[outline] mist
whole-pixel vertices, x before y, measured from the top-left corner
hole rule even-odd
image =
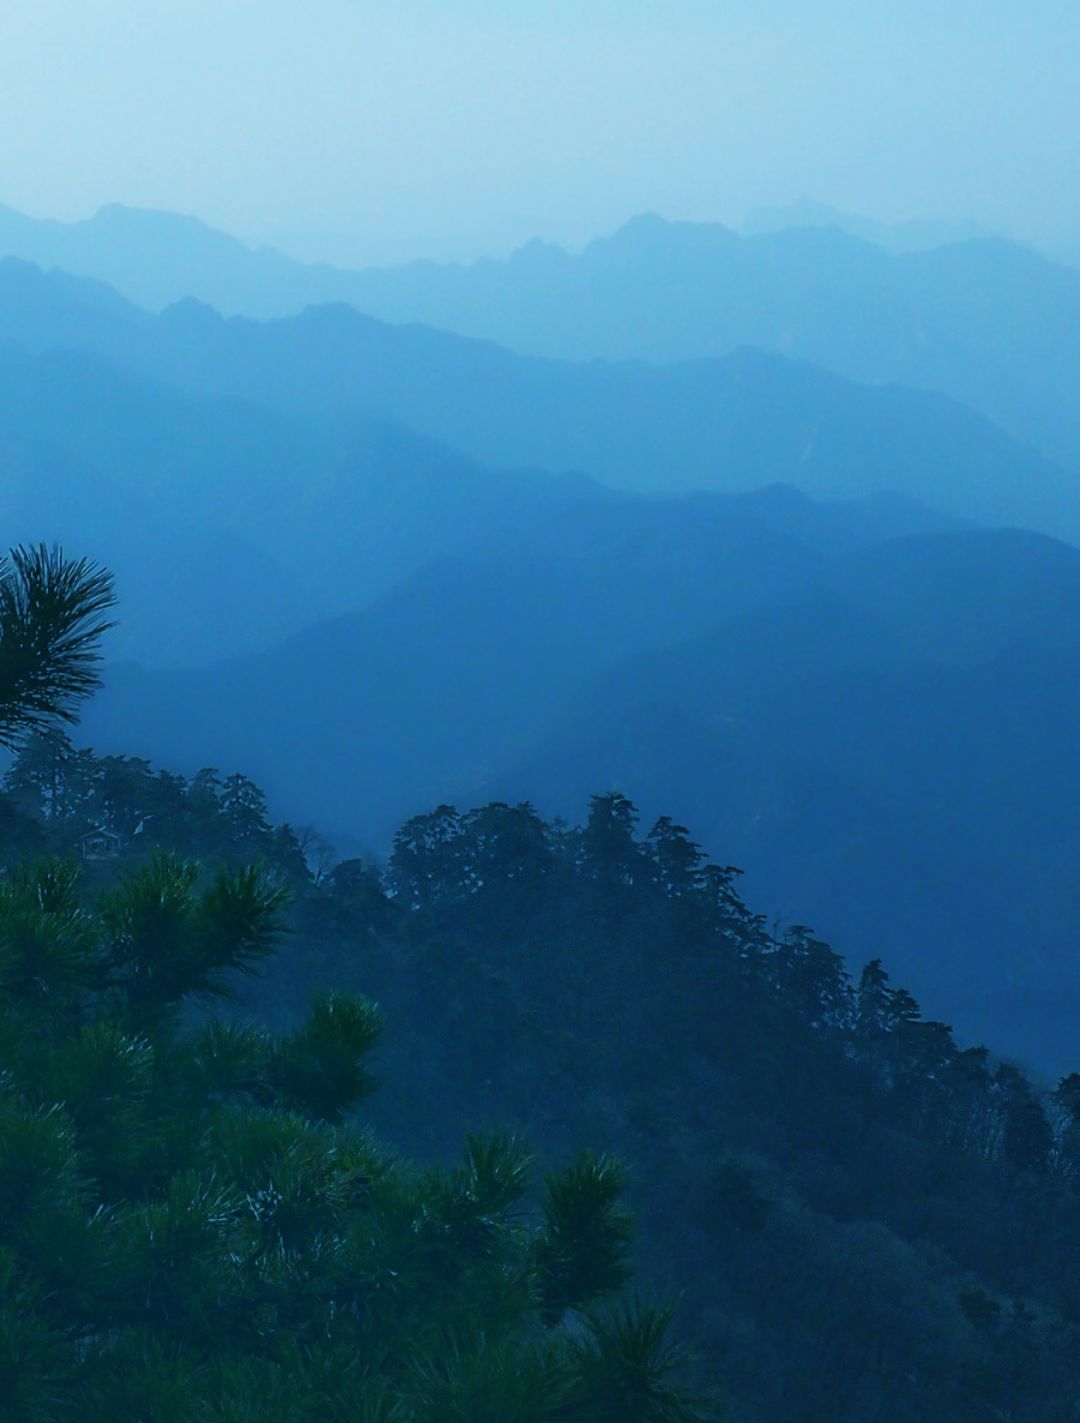
[[[78,219],[110,201],[193,214],[256,243],[272,243],[298,256],[347,264],[503,254],[536,235],[576,246],[647,209],[675,218],[737,222],[752,208],[807,196],[881,219],[961,219],[1048,244],[1080,232],[1080,204],[1073,180],[1080,142],[1072,60],[1080,35],[1080,18],[1067,0],[1034,0],[1026,6],[912,3],[902,9],[842,0],[648,4],[371,4],[361,0],[320,0],[304,8],[283,0],[39,1],[5,6],[0,21],[0,121],[9,137],[0,160],[4,201],[35,216]]]

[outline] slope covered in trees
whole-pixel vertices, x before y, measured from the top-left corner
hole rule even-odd
[[[832,232],[755,239],[646,220],[577,258],[533,248],[505,266],[419,276],[492,305],[561,342],[581,335],[666,362],[549,359],[332,305],[274,321],[227,319],[191,300],[153,316],[96,283],[0,261],[0,472],[10,530],[92,538],[124,578],[132,613],[116,650],[159,665],[113,667],[87,732],[106,757],[75,749],[59,732],[91,686],[113,590],[98,570],[37,549],[0,568],[0,741],[17,751],[0,805],[0,997],[5,1387],[25,1419],[124,1416],[133,1391],[166,1416],[375,1419],[628,1420],[695,1416],[671,1381],[664,1311],[615,1300],[630,1259],[621,1185],[642,1219],[634,1256],[651,1291],[681,1298],[679,1330],[700,1346],[702,1377],[746,1423],[1072,1421],[1078,1414],[1080,1095],[1075,1074],[1080,565],[1076,549],[1039,533],[969,527],[965,515],[1078,537],[1080,501],[1063,465],[1074,458],[1075,278],[1001,243],[890,257]],[[704,859],[671,810],[748,876]],[[411,1168],[366,1131],[441,1166]],[[869,496],[849,505],[815,504],[804,493]],[[252,1131],[269,1154],[233,1150]]]
[[[160,816],[161,795],[179,787],[136,766],[72,755],[61,732],[92,688],[113,590],[108,573],[55,551],[18,549],[0,567],[0,743],[20,753],[9,782],[22,809],[5,804],[6,844],[0,894],[0,1406],[10,1423],[60,1423],[98,1419],[441,1423],[446,1419],[567,1423],[690,1423],[707,1418],[677,1386],[678,1352],[665,1340],[671,1311],[611,1299],[626,1279],[629,1229],[617,1163],[590,1155],[546,1179],[529,1216],[530,1158],[511,1137],[470,1135],[458,1170],[409,1170],[343,1121],[372,1086],[364,1063],[379,1034],[378,1013],[365,999],[318,994],[305,1021],[286,1035],[209,1019],[195,1005],[228,994],[228,978],[248,974],[273,951],[284,927],[285,882],[249,867],[205,873],[195,861],[154,848],[139,868],[96,895],[85,893],[72,861],[21,858],[64,831],[95,795],[133,838]],[[187,828],[216,820],[231,843],[267,832],[256,790],[237,776],[216,797],[214,777],[179,789]],[[96,819],[67,848],[100,859],[124,837]],[[286,831],[271,841],[293,875],[304,860]]]
[[[125,759],[75,756],[52,794],[31,749],[7,787],[47,847],[79,854],[86,829],[114,829],[120,838],[85,860],[85,874],[110,903],[136,867],[151,886],[155,842],[229,865],[261,855],[272,879],[292,886],[291,936],[256,979],[235,979],[229,1029],[191,1028],[193,1044],[215,1039],[283,1053],[307,1031],[301,1006],[314,991],[375,996],[387,1029],[370,1064],[380,1084],[358,1118],[407,1151],[448,1162],[426,1182],[466,1180],[453,1162],[465,1130],[500,1128],[529,1138],[545,1163],[563,1161],[586,1146],[622,1156],[639,1221],[636,1260],[653,1289],[681,1295],[680,1328],[694,1341],[704,1379],[727,1395],[729,1415],[760,1423],[955,1420],[1072,1420],[1080,1398],[1076,1345],[1080,1278],[1073,1242],[1080,1227],[1080,1104],[1074,1076],[1043,1086],[981,1048],[960,1045],[889,977],[870,944],[850,967],[807,928],[775,929],[740,899],[735,871],[709,862],[679,826],[662,817],[642,835],[632,806],[617,794],[594,798],[584,825],[545,824],[528,805],[492,804],[464,815],[444,806],[401,827],[386,865],[334,861],[311,839],[272,825],[251,782],[205,773],[186,782]],[[272,1090],[245,1056],[245,1092]],[[276,1038],[252,1032],[251,1021],[270,1023]]]
[[[853,983],[841,959],[808,929],[773,930],[738,897],[735,871],[707,862],[682,828],[663,817],[641,839],[633,806],[621,795],[597,796],[581,829],[545,824],[528,805],[494,804],[462,816],[446,805],[401,827],[386,868],[333,860],[312,837],[270,824],[261,792],[242,776],[168,776],[140,762],[73,751],[54,726],[89,689],[110,586],[93,568],[21,553],[3,579],[3,683],[12,738],[33,731],[7,777],[0,924],[0,1021],[3,1025],[4,1363],[7,1408],[17,1420],[107,1417],[150,1406],[155,1417],[322,1418],[668,1421],[697,1415],[673,1382],[666,1313],[637,1306],[579,1314],[624,1278],[627,1236],[614,1167],[593,1157],[550,1175],[531,1227],[515,1214],[527,1182],[524,1156],[503,1136],[472,1137],[463,1166],[410,1173],[338,1120],[365,1092],[377,1019],[354,990],[377,994],[391,1031],[378,1069],[386,1084],[366,1115],[394,1141],[445,1157],[467,1123],[527,1131],[547,1161],[590,1144],[625,1156],[643,1222],[638,1257],[646,1276],[683,1294],[683,1323],[703,1344],[703,1373],[749,1419],[851,1419],[1065,1420],[1076,1416],[1080,1133],[1076,1076],[1044,1090],[981,1048],[963,1048],[871,959]],[[187,1005],[230,989],[242,999],[224,1024]],[[289,887],[293,895],[291,949],[270,959]],[[60,860],[21,866],[28,849],[81,858],[90,884]],[[200,875],[191,848],[222,867]]]
[[[920,994],[935,996],[957,1026],[1054,1071],[1067,1066],[1079,988],[1070,942],[1075,913],[1076,747],[1080,557],[1074,548],[1021,532],[941,529],[888,538],[920,513],[893,506],[835,510],[776,489],[743,499],[605,503],[570,510],[526,535],[432,565],[365,612],[329,623],[264,656],[184,676],[115,668],[86,725],[99,748],[146,755],[189,773],[206,764],[243,765],[266,789],[278,814],[319,826],[341,844],[385,848],[399,820],[440,800],[535,799],[546,814],[574,815],[597,784],[625,790],[654,818],[676,802],[700,834],[746,868],[753,897],[785,917],[827,923],[843,952],[858,952],[870,936]]]
[[[533,1197],[529,1155],[509,1136],[471,1136],[457,1168],[409,1168],[343,1120],[371,1087],[364,1061],[379,1033],[375,1009],[362,999],[325,994],[295,1031],[281,1035],[212,1020],[185,1023],[184,1003],[217,992],[225,971],[249,970],[270,951],[281,924],[282,891],[246,870],[203,878],[194,862],[160,858],[94,903],[80,895],[76,872],[58,861],[10,871],[0,892],[0,1027],[6,1073],[0,1098],[0,1355],[5,1417],[16,1423],[146,1418],[161,1423],[199,1418],[267,1423],[481,1420],[656,1420],[705,1418],[675,1386],[676,1351],[665,1342],[669,1311],[628,1303],[599,1307],[625,1279],[630,1220],[620,1203],[621,1173],[614,1161],[588,1157],[547,1177]]]

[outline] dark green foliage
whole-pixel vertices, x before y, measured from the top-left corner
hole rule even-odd
[[[76,750],[62,734],[28,737],[3,780],[8,800],[0,802],[13,826],[10,835],[0,842],[9,864],[16,864],[37,835],[42,849],[81,859],[96,880],[107,883],[122,860],[125,866],[142,861],[148,864],[163,850],[207,863],[243,868],[255,862],[271,867],[276,881],[293,886],[306,883],[311,876],[299,835],[289,826],[273,827],[266,817],[263,796],[243,775],[223,778],[209,767],[186,779],[164,771],[155,771],[145,759],[117,756],[97,757],[87,750]]]
[[[402,828],[391,864],[297,862],[297,840],[233,824],[220,777],[208,773],[181,785],[181,812],[157,822],[166,841],[177,825],[232,863],[257,834],[271,883],[295,886],[289,945],[253,980],[221,965],[209,978],[242,997],[229,1022],[204,1021],[183,1005],[112,1003],[107,1023],[86,1018],[86,1005],[124,992],[122,975],[102,978],[114,931],[80,901],[77,880],[56,868],[10,875],[11,923],[0,922],[1,960],[26,999],[3,1033],[7,1057],[24,1052],[26,1013],[52,1023],[50,1051],[35,1056],[41,1110],[63,1101],[62,1121],[26,1119],[19,1132],[41,1132],[61,1171],[65,1132],[76,1132],[81,1180],[110,1201],[133,1200],[149,1179],[158,1216],[131,1218],[127,1250],[143,1295],[172,1320],[184,1299],[201,1299],[189,1342],[108,1377],[115,1392],[144,1367],[181,1398],[189,1372],[231,1378],[227,1417],[295,1417],[291,1380],[301,1378],[328,1418],[628,1419],[640,1404],[657,1419],[695,1416],[683,1396],[666,1402],[666,1349],[650,1346],[652,1310],[610,1310],[602,1298],[625,1279],[632,1250],[618,1167],[589,1144],[627,1160],[628,1195],[639,1215],[632,1254],[660,1291],[676,1291],[704,1386],[719,1381],[735,1415],[760,1423],[914,1423],[937,1416],[963,1423],[1073,1423],[1079,1403],[1080,1095],[1068,1077],[1053,1094],[983,1049],[958,1045],[874,959],[852,983],[842,960],[806,927],[772,928],[740,900],[737,871],[708,863],[682,827],[664,819],[639,839],[633,807],[620,796],[597,797],[584,829],[546,825],[528,805],[439,810]],[[348,1363],[286,1327],[275,1356],[202,1363],[208,1332],[263,1330],[331,1275],[333,1313],[374,1331],[408,1372],[389,1384],[379,1357]],[[511,1133],[473,1135],[460,1162],[409,1174],[349,1128],[347,1103],[368,1091],[378,1018],[350,990],[377,995],[389,1027],[378,1043],[380,1089],[363,1108],[381,1132],[412,1151],[452,1160],[464,1129],[497,1122],[533,1141],[545,1173],[533,1198],[530,1160]],[[217,1216],[232,1223],[236,1200],[261,1263],[235,1300],[205,1297]],[[207,873],[190,890],[217,907],[222,941],[241,968],[253,885],[233,874],[224,902]],[[161,881],[150,828],[111,859],[86,861],[87,883],[112,881],[132,861],[138,883],[174,884],[183,860]],[[46,1194],[28,1206],[27,1246],[83,1229]],[[215,1118],[213,1182],[192,1180],[193,1103]],[[144,1247],[148,1220],[157,1240],[185,1258],[182,1295],[171,1298]],[[72,750],[64,773],[99,787],[105,763]],[[92,1275],[71,1243],[61,1277],[76,1299]],[[66,976],[81,1007],[74,1015],[40,984]],[[140,767],[132,814],[163,779]],[[364,1222],[330,1245],[341,1211]],[[64,833],[78,837],[89,813],[70,809]],[[139,896],[130,884],[107,891],[108,906]],[[152,1106],[167,1085],[168,1123]],[[589,1392],[605,1379],[607,1414]],[[278,1032],[245,1021],[254,1007]]]
[[[574,1165],[547,1179],[543,1206],[545,1229],[538,1243],[537,1256],[545,1317],[554,1324],[568,1309],[580,1307],[621,1286],[627,1278],[631,1221],[620,1203],[624,1185],[621,1167],[614,1161],[586,1156]]]
[[[638,1302],[619,1304],[607,1312],[590,1317],[588,1334],[578,1351],[585,1383],[584,1415],[600,1423],[698,1423],[707,1416],[695,1406],[676,1383],[686,1364],[681,1350],[670,1342],[673,1311],[669,1306],[644,1305]]]
[[[78,895],[79,877],[76,867],[53,859],[18,867],[0,887],[0,982],[31,995],[47,995],[54,984],[80,983],[88,986],[96,975],[101,957],[100,927],[85,914]]]
[[[417,1148],[447,1151],[460,1124],[495,1120],[525,1131],[545,1159],[595,1143],[628,1161],[631,1200],[639,1207],[634,1256],[656,1283],[679,1293],[686,1330],[700,1343],[701,1367],[753,1422],[921,1423],[927,1416],[988,1423],[1006,1416],[1029,1423],[1072,1423],[1080,1403],[1079,1131],[1071,1078],[1053,1095],[983,1049],[959,1045],[946,1025],[930,1020],[876,959],[852,982],[842,958],[805,926],[771,927],[740,900],[735,870],[707,863],[684,829],[663,819],[642,839],[625,797],[595,797],[585,827],[545,826],[528,806],[491,805],[465,814],[448,807],[408,823],[381,884],[373,866],[342,867],[300,897],[295,945],[257,1001],[287,1024],[286,996],[307,980],[372,988],[395,1026],[383,1049],[384,1091],[371,1101],[375,1119]],[[610,1288],[628,1259],[623,1215],[607,1218],[603,1157],[552,1174],[537,1251],[546,1318],[588,1300],[592,1280]],[[569,1251],[579,1232],[589,1248]]]
[[[75,707],[96,687],[100,638],[111,625],[106,616],[115,601],[111,575],[86,560],[67,560],[59,549],[41,545],[35,548],[15,548],[7,559],[0,560],[0,745],[12,748],[29,732],[50,732],[59,723],[75,721]]]
[[[646,861],[634,834],[638,818],[636,809],[626,797],[618,792],[592,797],[588,819],[580,837],[586,872],[607,888],[613,888],[618,885],[632,886],[643,871]],[[669,836],[655,840],[658,845],[666,846]]]
[[[107,938],[106,983],[123,989],[129,1003],[145,1016],[164,1011],[188,995],[219,996],[226,992],[222,977],[228,970],[247,972],[274,949],[283,927],[284,891],[249,869],[219,872],[198,894],[194,893],[200,874],[198,864],[165,853],[101,900],[101,922]]]
[[[280,1041],[272,1058],[271,1081],[283,1101],[312,1116],[327,1121],[339,1121],[345,1112],[369,1092],[373,1084],[362,1064],[379,1039],[380,1023],[376,1009],[367,1002],[333,994],[316,1000],[303,1027]]]
[[[568,1423],[579,1415],[572,1409],[575,1374],[566,1359],[547,1346],[514,1342],[509,1345],[496,1344],[477,1353],[456,1350],[434,1365],[426,1361],[419,1362],[409,1382],[418,1399],[417,1419],[427,1423]]]
[[[385,1153],[355,1122],[355,1106],[372,1087],[366,1063],[379,1037],[380,1017],[371,1002],[336,992],[317,997],[307,1016],[287,1033],[202,1017],[197,1005],[271,954],[283,930],[283,891],[263,874],[246,868],[204,874],[195,863],[164,852],[95,897],[71,868],[55,861],[14,870],[0,888],[0,1408],[11,1423],[191,1423],[363,1423],[507,1423],[622,1418],[623,1376],[600,1373],[573,1308],[611,1295],[624,1278],[626,1224],[615,1166],[591,1161],[551,1178],[536,1202],[530,1155],[505,1135],[471,1135],[458,1167],[415,1169]],[[637,1417],[661,1423],[674,1416],[659,1389]]]

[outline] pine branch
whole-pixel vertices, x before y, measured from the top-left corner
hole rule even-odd
[[[116,603],[112,574],[86,559],[68,560],[60,548],[41,545],[31,548],[19,546],[0,562],[0,745],[11,749],[28,733],[49,731],[58,724],[76,721],[76,706],[98,687],[99,640],[114,623],[105,616]]]

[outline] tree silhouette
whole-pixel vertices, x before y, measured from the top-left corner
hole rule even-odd
[[[112,575],[89,560],[69,560],[58,547],[41,546],[16,548],[0,562],[0,745],[13,749],[27,733],[47,732],[75,720],[77,704],[96,688],[100,638],[113,625],[106,616],[115,603]]]
[[[75,869],[56,860],[21,868],[0,883],[0,1412],[6,1423],[101,1423],[114,1419],[166,1423],[618,1423],[692,1423],[705,1417],[681,1390],[682,1360],[668,1339],[669,1314],[617,1296],[627,1273],[629,1227],[618,1166],[592,1156],[548,1175],[536,1197],[532,1158],[512,1136],[470,1135],[457,1166],[415,1167],[380,1149],[353,1113],[373,1085],[365,1067],[380,1033],[377,1009],[364,998],[324,994],[292,1032],[274,1033],[254,1023],[206,1018],[190,1001],[221,993],[220,972],[254,965],[273,949],[282,929],[280,892],[253,870],[199,876],[194,865],[171,857],[140,871],[103,896],[90,896]]]

